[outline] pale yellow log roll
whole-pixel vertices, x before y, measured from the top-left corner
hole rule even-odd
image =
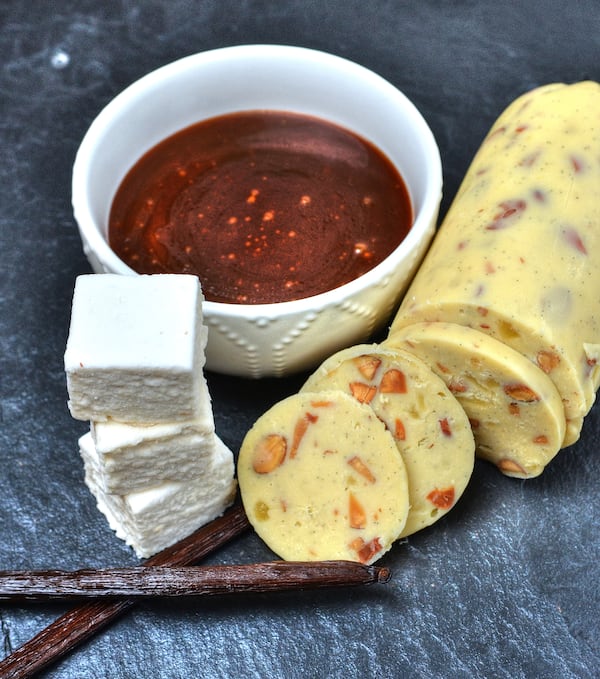
[[[470,327],[498,339],[528,358],[553,380],[564,404],[567,423],[563,447],[578,439],[583,419],[592,406],[600,381],[600,138],[600,84],[588,81],[571,85],[553,84],[536,89],[515,100],[497,120],[477,153],[425,259],[390,328],[390,338],[400,329],[421,321],[443,321]]]

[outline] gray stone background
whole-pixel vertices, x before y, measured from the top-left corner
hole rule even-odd
[[[0,12],[0,568],[74,568],[137,565],[134,554],[113,535],[85,486],[76,440],[87,427],[68,416],[62,360],[75,275],[89,271],[70,210],[70,172],[76,149],[92,119],[112,97],[143,74],[175,59],[205,49],[251,42],[288,43],[326,50],[368,66],[405,91],[426,117],[439,143],[444,166],[444,214],[482,138],[504,107],[523,91],[550,81],[600,80],[600,4],[597,0],[512,2],[508,0],[329,1],[209,0],[203,2],[110,0],[2,0]],[[381,561],[394,572],[390,585],[357,590],[143,603],[48,670],[47,677],[159,677],[320,678],[324,677],[529,678],[567,679],[600,677],[599,408],[595,407],[586,420],[582,440],[559,455],[541,478],[524,482],[506,478],[479,461],[468,491],[444,521],[400,543]],[[295,391],[306,377],[252,382],[208,374],[218,432],[235,451],[256,417],[275,401]],[[0,658],[21,645],[68,608],[67,604],[0,605]],[[210,557],[213,563],[251,562],[274,557],[250,532]]]

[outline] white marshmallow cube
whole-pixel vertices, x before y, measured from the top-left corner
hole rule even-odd
[[[70,411],[74,419],[102,421],[110,419],[133,423],[162,423],[193,419],[201,406],[203,395],[202,388],[206,329],[202,323],[202,307],[203,297],[198,277],[182,274],[165,274],[134,276],[110,274],[90,274],[77,277],[73,298],[70,330],[64,358]]]
[[[167,481],[183,481],[201,476],[210,465],[216,445],[216,437],[213,428],[204,426],[196,420],[183,422],[141,426],[112,421],[91,423],[91,434],[102,472],[101,480],[104,492],[122,495]]]
[[[237,488],[237,483],[234,478],[234,465],[233,454],[220,439],[216,438],[217,443],[213,459],[202,477],[185,482],[167,482],[136,492],[123,495],[106,494],[103,489],[100,463],[89,432],[79,439],[80,452],[84,462],[86,484],[96,499],[97,505],[118,537],[131,546],[139,557],[148,557],[175,543],[222,514],[233,502]]]

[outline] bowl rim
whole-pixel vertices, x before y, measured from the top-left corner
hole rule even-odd
[[[419,212],[415,215],[410,229],[398,246],[379,264],[353,280],[315,295],[287,301],[255,304],[244,304],[204,301],[203,306],[205,314],[215,317],[227,317],[233,315],[250,320],[279,317],[337,305],[386,278],[411,253],[417,251],[420,243],[430,228],[432,217],[439,208],[442,196],[443,176],[440,152],[433,133],[423,116],[412,101],[396,86],[372,70],[347,58],[317,49],[283,44],[256,43],[227,46],[190,54],[163,65],[145,74],[124,88],[104,106],[89,126],[76,153],[72,174],[72,205],[75,219],[86,244],[104,268],[108,267],[113,272],[125,275],[139,275],[114,252],[100,231],[91,213],[86,182],[98,135],[126,103],[133,100],[151,83],[164,82],[174,73],[212,61],[267,56],[274,58],[283,53],[314,61],[331,63],[339,68],[349,69],[371,79],[390,93],[409,113],[412,125],[416,130],[427,161],[428,176]]]

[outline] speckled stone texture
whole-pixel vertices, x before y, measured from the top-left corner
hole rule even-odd
[[[600,4],[595,0],[514,2],[506,0],[392,2],[384,0],[279,1],[255,0],[160,1],[104,0],[6,0],[0,4],[0,312],[0,568],[79,568],[138,564],[134,554],[112,533],[85,486],[76,440],[88,426],[69,417],[62,362],[75,275],[89,271],[70,210],[70,172],[77,146],[95,115],[116,94],[141,75],[172,60],[200,50],[248,42],[291,43],[330,51],[369,66],[407,92],[429,122],[440,145],[445,175],[444,214],[483,136],[506,105],[523,91],[551,81],[600,80]],[[186,677],[320,679],[324,677],[550,679],[591,678],[600,676],[600,504],[598,500],[600,411],[596,405],[586,420],[582,439],[559,456],[539,479],[516,482],[478,460],[471,484],[457,507],[438,524],[396,545],[382,561],[394,574],[390,584],[370,588],[142,604],[43,673],[54,678]],[[247,381],[208,374],[218,434],[235,451],[254,420],[275,401],[299,389],[306,375],[284,380]],[[0,606],[0,657],[8,654],[69,608],[64,604],[15,606]],[[274,557],[251,531],[210,557],[213,563],[250,562]]]

